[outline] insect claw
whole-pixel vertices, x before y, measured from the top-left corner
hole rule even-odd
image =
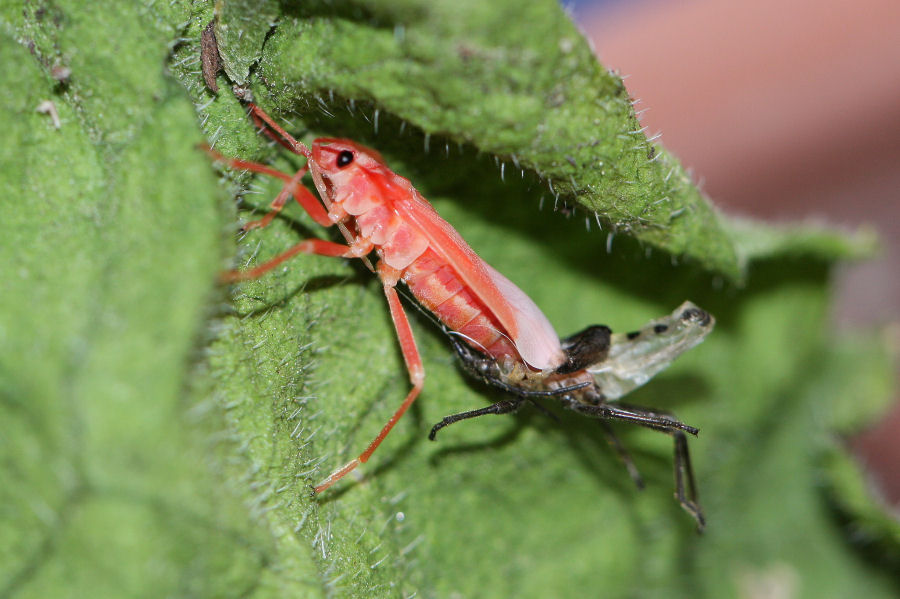
[[[682,508],[695,520],[697,533],[701,535],[704,531],[706,523],[705,518],[700,507],[695,502],[686,500],[684,501],[675,493],[675,497],[679,502]]]

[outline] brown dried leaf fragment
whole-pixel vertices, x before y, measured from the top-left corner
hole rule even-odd
[[[213,19],[203,31],[201,35],[201,57],[202,73],[207,87],[214,93],[218,93],[218,86],[216,80],[216,76],[222,66],[215,34],[215,22]]]

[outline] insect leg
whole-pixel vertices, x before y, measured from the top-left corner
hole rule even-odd
[[[247,223],[241,229],[245,231],[267,226],[282,209],[291,195],[312,218],[319,225],[328,227],[333,224],[321,202],[306,188],[299,183],[309,168],[305,166],[292,176],[262,164],[244,160],[227,157],[212,149],[204,146],[204,151],[215,160],[223,163],[232,168],[250,171],[271,176],[283,180],[285,184],[280,193],[270,205],[270,212],[261,219]]]
[[[332,473],[327,479],[314,488],[314,492],[318,493],[326,489],[355,468],[361,463],[365,463],[418,396],[424,384],[424,370],[407,317],[401,305],[395,288],[390,282],[386,282],[384,288],[391,315],[413,387],[401,405],[384,426],[378,435],[360,455]]]
[[[675,464],[674,468],[676,489],[675,495],[680,504],[696,521],[698,532],[702,532],[705,525],[705,519],[699,502],[697,488],[688,450],[687,437],[680,431],[672,432],[675,442],[674,456]],[[687,482],[687,492],[684,486]]]
[[[682,423],[666,412],[625,404],[614,406],[606,403],[595,406],[582,406],[576,405],[570,406],[577,411],[600,418],[625,420],[672,435],[674,442],[674,458],[675,496],[679,503],[696,521],[698,531],[702,531],[705,525],[705,519],[699,503],[698,494],[688,449],[687,439],[685,432],[696,435],[698,430]]]
[[[520,407],[522,400],[501,400],[491,405],[478,409],[450,415],[445,417],[438,423],[433,426],[429,434],[429,439],[434,441],[439,430],[449,425],[462,420],[478,417],[484,415],[493,414],[495,415],[506,414],[514,412]]]
[[[600,420],[599,423],[604,431],[608,442],[625,465],[628,472],[638,489],[642,490],[645,486],[644,481],[641,475],[633,461],[630,454],[616,434],[613,429],[606,421]]]
[[[532,399],[537,397],[548,398],[552,398],[567,394],[590,386],[592,383],[588,381],[548,390],[534,390],[505,383],[501,379],[486,377],[480,377],[487,383],[511,394],[530,400],[537,406],[540,406]]]
[[[700,430],[683,423],[667,415],[637,407],[624,404],[613,405],[609,403],[601,403],[597,405],[582,404],[578,402],[571,402],[568,407],[580,413],[593,417],[614,420],[621,420],[635,423],[641,426],[668,433],[672,433],[678,430],[684,431],[696,436]]]
[[[689,512],[695,519],[698,525],[698,530],[702,530],[705,525],[704,517],[698,499],[698,493],[692,466],[690,459],[686,434],[679,430],[669,430],[674,440],[674,469],[676,492],[676,498],[685,510]],[[665,411],[659,410],[651,410],[629,404],[620,404],[620,406],[632,411],[644,413],[659,417],[666,418],[676,421],[673,415]]]
[[[346,245],[319,239],[307,239],[297,244],[284,252],[253,268],[245,271],[239,271],[235,270],[223,272],[220,276],[220,282],[227,283],[257,278],[289,259],[299,254],[303,253],[345,258],[359,257],[361,251]]]

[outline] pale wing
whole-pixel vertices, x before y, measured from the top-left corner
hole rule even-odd
[[[651,322],[633,333],[612,334],[609,353],[605,360],[587,368],[607,399],[616,399],[644,384],[681,354],[700,343],[712,329],[715,322],[713,317],[690,302],[685,302],[670,315]]]

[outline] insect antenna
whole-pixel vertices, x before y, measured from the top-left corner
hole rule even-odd
[[[263,111],[254,103],[249,103],[249,114],[259,129],[265,133],[272,139],[290,151],[299,155],[305,156],[309,160],[311,157],[311,153],[308,147],[304,144],[298,141],[280,126],[267,114]]]
[[[439,430],[453,423],[468,419],[490,414],[497,415],[512,413],[516,411],[520,407],[522,400],[502,400],[488,406],[478,409],[450,415],[445,417],[439,422],[433,426],[428,436],[429,440],[434,441]]]

